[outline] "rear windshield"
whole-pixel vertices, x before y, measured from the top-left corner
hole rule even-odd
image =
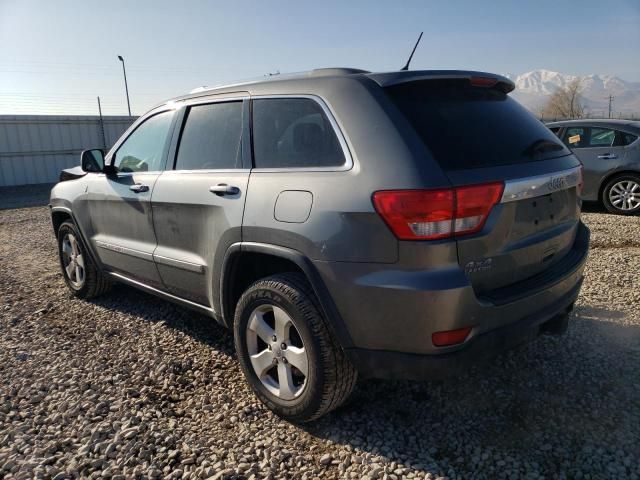
[[[570,154],[560,140],[527,110],[506,94],[494,89],[470,86],[467,80],[415,82],[388,87],[385,91],[406,117],[444,170],[458,170],[537,161]]]

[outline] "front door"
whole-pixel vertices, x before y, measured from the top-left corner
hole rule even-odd
[[[171,293],[194,302],[211,307],[217,312],[216,298],[219,285],[219,272],[224,254],[230,245],[240,241],[245,198],[249,175],[249,137],[246,129],[248,101],[241,98],[212,98],[185,106],[180,139],[174,140],[176,154],[168,162],[176,167],[169,168],[159,177],[152,195],[153,219],[158,245],[154,253],[154,259],[165,287]]]
[[[105,161],[113,164],[117,170],[112,174],[98,174],[88,185],[88,199],[91,224],[90,240],[102,263],[107,269],[157,287],[160,283],[160,278],[153,260],[153,252],[156,246],[156,240],[153,227],[151,204],[151,196],[158,178],[164,167],[174,112],[170,110],[153,114],[142,121]]]

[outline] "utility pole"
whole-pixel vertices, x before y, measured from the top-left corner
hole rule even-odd
[[[126,94],[128,110],[129,117],[131,117],[131,112],[129,96],[128,89],[126,73],[125,64],[124,60],[122,56],[118,55],[118,58],[122,63],[124,78]]]
[[[611,118],[612,108],[612,102],[614,98],[612,95],[609,95],[608,100],[609,101],[608,106],[608,118]]]
[[[97,99],[99,114],[99,122],[101,131],[101,135],[103,140],[103,146],[104,150],[107,150],[105,132],[104,128],[104,124],[102,115],[100,98],[98,95]]]

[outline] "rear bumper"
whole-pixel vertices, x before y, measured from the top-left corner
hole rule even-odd
[[[325,263],[316,265],[353,340],[353,347],[346,350],[358,370],[364,377],[395,378],[438,378],[458,372],[477,362],[537,337],[541,325],[558,315],[568,311],[578,297],[588,252],[589,231],[583,224],[579,224],[575,241],[566,263],[552,275],[546,274],[523,283],[521,291],[509,291],[495,299],[478,297],[461,269],[456,266],[421,271],[397,269],[399,267],[365,264]],[[446,347],[435,347],[430,338],[434,332],[458,329],[469,326],[474,328],[463,344]]]
[[[570,312],[577,297],[582,283],[582,277],[567,296],[533,315],[507,325],[477,336],[460,350],[447,353],[427,355],[360,349],[349,350],[351,360],[362,377],[394,379],[432,380],[446,378],[460,374],[472,367],[488,361],[499,354],[535,339],[540,334],[541,326],[558,315]]]

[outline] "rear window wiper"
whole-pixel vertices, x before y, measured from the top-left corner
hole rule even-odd
[[[555,151],[559,151],[564,150],[564,146],[555,142],[551,141],[547,139],[540,139],[533,142],[533,143],[523,150],[522,154],[526,156],[532,156],[536,154],[541,154]]]

